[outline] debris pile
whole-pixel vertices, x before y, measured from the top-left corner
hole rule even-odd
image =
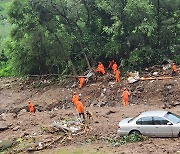
[[[85,133],[90,130],[90,127],[84,122],[79,118],[77,120],[71,119],[67,120],[63,119],[65,120],[54,121],[53,124],[52,124],[46,129],[51,133],[58,132],[62,132],[69,135],[77,135]],[[51,132],[49,131],[50,129],[51,131]]]
[[[131,72],[129,72],[127,73],[128,79],[127,78],[129,84],[130,83],[134,83],[138,81],[139,81],[140,77],[139,76],[139,72],[133,72],[135,73]]]
[[[178,92],[176,89],[176,92],[174,86],[176,85],[172,84],[165,84],[163,89],[162,94],[164,96],[163,99],[163,103],[164,101],[163,107],[164,109],[169,108],[170,108],[180,105],[180,100],[179,96],[180,92],[180,88]]]
[[[7,152],[13,153],[28,152],[39,151],[45,149],[52,148],[56,143],[60,144],[64,144],[69,141],[73,140],[73,137],[86,134],[91,130],[91,126],[90,128],[89,123],[88,124],[84,122],[80,119],[61,119],[57,121],[54,121],[51,125],[45,126],[43,126],[39,129],[42,131],[31,134],[29,134],[27,133],[22,135],[10,144],[9,143],[9,142],[4,141],[1,143],[0,144],[0,150],[5,150],[11,146],[13,147]]]

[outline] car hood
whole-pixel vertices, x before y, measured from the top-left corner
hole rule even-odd
[[[130,119],[132,119],[132,117],[130,118],[126,118],[120,121],[119,124],[119,125],[123,124],[127,124]]]

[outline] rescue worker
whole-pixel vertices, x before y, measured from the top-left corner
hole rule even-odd
[[[120,82],[120,75],[119,70],[116,70],[115,74],[116,82]]]
[[[176,76],[177,74],[177,68],[175,63],[172,63],[172,76]]]
[[[30,101],[28,101],[28,105],[29,111],[30,113],[34,113],[35,112],[33,103]]]
[[[79,100],[80,99],[78,94],[76,93],[78,92],[74,92],[72,99],[72,101],[76,108],[76,105]]]
[[[112,69],[115,75],[117,68],[118,70],[118,66],[116,62],[114,62],[113,66],[112,64]]]
[[[96,71],[97,72],[99,72],[103,74],[104,76],[105,72],[104,65],[100,62],[98,62],[98,67]]]
[[[79,79],[79,88],[81,89],[83,86],[85,82],[85,78],[82,76],[80,76]]]
[[[81,115],[83,119],[85,119],[84,108],[83,103],[79,100],[76,105],[76,108],[80,118],[81,118]]]
[[[126,88],[124,88],[124,90],[122,94],[123,102],[123,106],[128,106],[128,99],[130,95],[130,94]]]

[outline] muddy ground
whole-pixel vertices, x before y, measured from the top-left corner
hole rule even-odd
[[[55,121],[62,119],[75,119],[76,112],[71,101],[72,95],[74,91],[79,93],[86,109],[92,112],[93,116],[93,120],[90,121],[89,129],[84,133],[68,137],[66,140],[58,140],[44,149],[38,149],[39,153],[73,153],[77,150],[81,153],[122,153],[126,154],[135,153],[180,153],[180,140],[177,138],[173,139],[169,138],[148,138],[143,141],[135,143],[128,143],[118,146],[113,145],[109,140],[117,139],[117,130],[119,121],[125,117],[133,117],[143,111],[150,110],[168,110],[180,115],[180,76],[177,76],[172,79],[139,81],[132,84],[127,83],[126,77],[121,78],[121,83],[115,83],[113,77],[107,74],[106,76],[99,76],[97,80],[89,82],[80,90],[76,87],[75,80],[70,79],[65,81],[54,79],[37,79],[27,78],[23,79],[17,78],[0,78],[0,126],[6,126],[5,129],[0,130],[0,140],[9,140],[20,143],[15,145],[5,152],[10,153],[26,153],[37,151],[34,149],[28,151],[27,149],[41,142],[50,142],[53,138],[54,140],[63,134],[60,133],[54,133],[44,130]],[[126,86],[131,91],[130,104],[128,107],[123,107],[121,101],[122,88]],[[36,108],[36,113],[32,116],[27,110],[27,103],[30,99],[33,102]],[[25,145],[25,140],[28,141]]]

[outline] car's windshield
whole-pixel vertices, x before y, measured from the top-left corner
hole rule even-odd
[[[163,116],[172,122],[176,124],[180,122],[180,116],[172,113],[170,112],[169,112]]]
[[[140,115],[136,116],[130,119],[128,122],[129,123],[139,116]]]

